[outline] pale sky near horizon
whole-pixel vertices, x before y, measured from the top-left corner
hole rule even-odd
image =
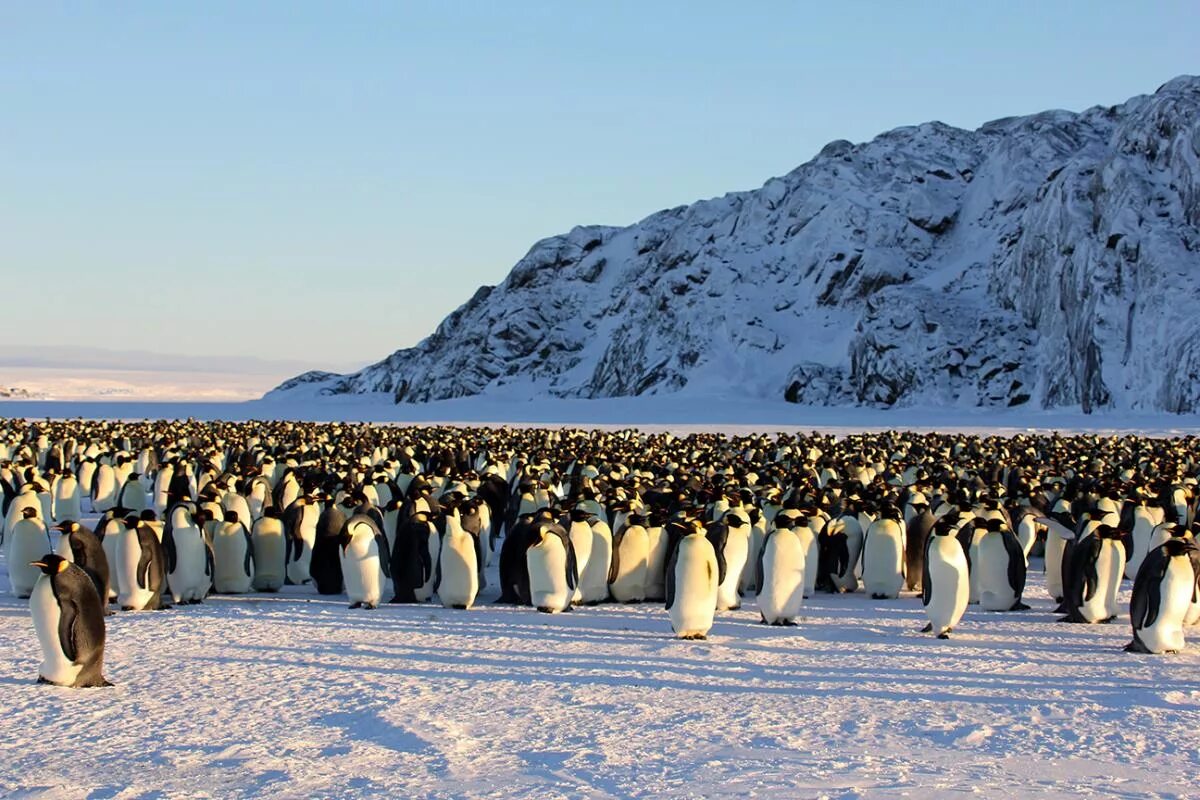
[[[369,362],[420,340],[481,284],[497,284],[536,240],[584,224],[630,224],[659,209],[759,185],[811,158],[832,139],[865,140],[896,126],[932,120],[973,128],[990,119],[1056,108],[1076,110],[1148,93],[1178,74],[1200,73],[1200,4],[1194,2],[816,3],[661,2],[56,4],[0,2],[0,256],[7,344],[91,347],[301,361],[319,368]]]

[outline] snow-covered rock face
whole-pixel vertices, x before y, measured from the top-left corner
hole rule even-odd
[[[813,404],[1012,406],[1200,410],[1200,316],[1193,311],[1200,280],[1200,78],[1183,77],[1119,106],[998,120],[971,132],[936,123],[897,129],[864,144],[831,142],[816,158],[761,188],[663,211],[629,227],[582,227],[537,243],[499,286],[481,288],[421,343],[347,377],[310,373],[280,385],[274,392],[388,393],[398,402],[418,402],[486,393],[522,397],[603,397],[680,392],[693,396],[740,395]]]

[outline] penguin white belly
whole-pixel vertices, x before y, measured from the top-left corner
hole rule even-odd
[[[193,602],[203,600],[211,585],[211,577],[206,573],[207,561],[207,553],[203,536],[197,527],[175,529],[173,535],[176,551],[175,571],[168,574],[168,583],[175,603]]]
[[[117,568],[109,571],[118,574],[121,586],[117,598],[119,606],[124,609],[143,610],[154,596],[153,592],[138,585],[137,570],[142,551],[136,530],[124,529],[117,535],[116,562]]]
[[[71,687],[76,681],[83,667],[69,660],[63,652],[59,636],[60,608],[54,594],[50,579],[42,574],[39,569],[39,580],[33,588],[30,597],[30,608],[34,627],[42,649],[44,658],[39,670],[39,676],[50,683]]]
[[[361,534],[352,537],[350,543],[344,548],[339,548],[346,593],[351,604],[361,604],[371,607],[379,606],[383,590],[383,576],[378,554],[373,537]]]
[[[60,483],[56,493],[54,522],[60,522],[66,520],[72,520],[77,521],[81,519],[82,515],[80,496],[77,483],[73,480],[64,479]]]
[[[939,636],[948,632],[959,623],[968,605],[969,589],[968,567],[965,554],[957,540],[950,536],[935,536],[927,553],[927,561],[930,583],[930,598],[925,610],[934,634]]]
[[[441,580],[437,591],[444,608],[469,608],[473,606],[479,589],[477,562],[474,539],[471,534],[461,531],[454,531],[448,524],[446,536],[442,544],[440,560]]]
[[[276,591],[282,587],[285,581],[284,566],[286,557],[284,536],[282,526],[277,526],[256,532],[253,539],[254,544],[253,551],[254,570],[253,587],[256,591]]]
[[[1186,558],[1171,558],[1160,584],[1160,599],[1158,615],[1154,623],[1137,631],[1138,637],[1147,650],[1154,653],[1178,652],[1183,650],[1185,642],[1182,628],[1185,616],[1191,603],[1195,578],[1190,564]]]
[[[745,594],[759,590],[755,583],[757,575],[757,564],[763,544],[763,532],[758,525],[751,525],[749,535],[748,550],[746,562],[742,570],[739,582],[739,593]]]
[[[976,528],[973,534],[969,548],[969,604],[979,604],[981,588],[980,584],[979,553],[979,546],[986,531]]]
[[[1125,576],[1131,580],[1135,579],[1138,570],[1149,551],[1149,546],[1152,534],[1156,524],[1148,513],[1143,513],[1139,509],[1134,512],[1135,521],[1131,534],[1132,547],[1126,563]]]
[[[775,532],[766,540],[761,554],[763,586],[759,587],[756,601],[764,622],[770,625],[791,623],[799,614],[803,603],[806,571],[806,555],[800,539],[795,532],[786,529]]]
[[[575,552],[578,573],[581,577],[586,573],[593,546],[593,537],[590,525],[583,523],[572,523],[568,530],[568,534]],[[582,579],[574,590],[573,602],[583,602],[582,591]]]
[[[702,536],[686,536],[679,544],[674,571],[674,592],[669,614],[673,630],[678,638],[704,638],[713,625],[718,596],[718,567],[712,545]]]
[[[738,590],[741,573],[748,557],[749,547],[749,535],[748,526],[730,527],[724,550],[726,569],[725,578],[718,588],[717,609],[722,610],[731,610],[740,608],[741,600]]]
[[[1104,599],[1105,619],[1114,619],[1120,614],[1120,607],[1118,603],[1118,595],[1125,565],[1124,549],[1120,543],[1111,539],[1105,540],[1101,555],[1098,561],[1098,573],[1101,577],[1101,583],[1104,588]]]
[[[977,550],[974,573],[977,577],[979,590],[979,602],[983,610],[992,611],[1009,611],[1017,602],[1018,598],[1009,583],[1008,574],[1009,555],[1004,545],[1003,535],[998,532],[990,532],[981,537]]]
[[[1023,551],[1024,556],[1027,563],[1029,555],[1037,537],[1037,524],[1034,517],[1027,513],[1020,521],[1017,526],[1016,535]]]
[[[236,594],[249,592],[252,588],[254,571],[252,559],[247,570],[247,540],[239,527],[233,531],[219,530],[213,540],[214,566],[213,584],[215,592]]]
[[[50,550],[49,540],[40,526],[27,520],[20,520],[7,534],[6,556],[11,590],[13,595],[19,598],[29,598],[42,573],[39,567],[30,566],[30,562],[37,560]]]
[[[893,520],[881,520],[872,524],[865,539],[863,558],[863,582],[865,591],[875,599],[898,598],[903,582],[904,557],[902,539],[899,527]]]
[[[530,579],[530,592],[532,605],[540,610],[556,612],[563,610],[569,605],[571,594],[566,578],[566,551],[556,538],[532,546],[526,551],[527,563]]]
[[[1044,557],[1045,585],[1047,593],[1052,599],[1059,600],[1064,596],[1064,588],[1062,571],[1064,554],[1067,543],[1067,539],[1060,537],[1052,527],[1047,534]]]
[[[819,542],[815,533],[807,526],[799,526],[794,529],[794,533],[797,537],[804,551],[804,565],[803,598],[809,598],[814,594],[819,572]]]
[[[640,602],[646,599],[645,589],[648,577],[649,541],[645,529],[638,524],[627,528],[622,537],[616,555],[619,571],[609,586],[609,590],[614,600],[621,603]]]
[[[657,525],[647,528],[648,542],[647,576],[646,595],[647,600],[664,600],[666,595],[665,577],[669,540],[663,527]]]
[[[612,542],[606,524],[591,529],[593,538],[591,552],[586,569],[580,575],[580,588],[581,602],[585,604],[594,604],[604,602],[609,595],[608,576],[612,559]]]

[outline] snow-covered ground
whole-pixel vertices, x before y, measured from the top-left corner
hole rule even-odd
[[[1128,622],[1091,626],[1057,624],[1035,560],[1027,599],[1033,610],[1004,615],[970,609],[954,638],[943,642],[918,632],[925,620],[917,597],[878,602],[863,595],[812,597],[797,628],[763,627],[752,602],[720,615],[707,642],[677,642],[661,604],[606,605],[553,616],[487,604],[496,597],[494,567],[482,606],[463,612],[425,605],[350,611],[345,602],[292,587],[282,594],[212,597],[204,606],[110,617],[105,669],[113,690],[68,690],[35,685],[40,655],[25,602],[7,595],[7,570],[0,577],[0,697],[5,733],[0,738],[0,796],[7,797],[694,797],[1194,797],[1200,706],[1200,650],[1169,657],[1125,654]]]

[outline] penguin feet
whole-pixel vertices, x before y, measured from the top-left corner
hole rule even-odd
[[[551,607],[545,606],[537,606],[537,611],[541,613],[552,614],[557,612],[558,610]]]
[[[760,613],[760,620],[761,624],[768,625],[770,624],[765,617],[765,616]]]
[[[1102,620],[1103,623],[1108,624],[1114,622],[1118,620],[1118,615],[1114,615]]]
[[[1030,610],[1030,606],[1018,600],[1010,609],[1012,611],[1019,611]]]
[[[786,619],[779,622],[780,625],[786,627],[796,627],[799,625],[794,620]]]
[[[887,596],[885,594],[877,593],[872,593],[870,598],[877,600],[887,599]]]
[[[691,634],[686,634],[679,637],[683,640],[695,641],[698,640],[706,640],[706,635],[701,633],[689,633]]]
[[[1148,654],[1151,652],[1143,645],[1143,643],[1135,637],[1133,641],[1132,641],[1123,648],[1124,652]]]
[[[452,609],[461,610],[466,610],[468,605],[462,604],[452,604],[451,607]]]
[[[358,609],[362,607],[364,605],[360,602],[354,602],[356,603],[352,603],[349,607],[351,609]]]
[[[932,627],[932,623],[928,623],[919,631],[922,633],[927,633],[932,632],[933,628]]]
[[[950,637],[948,631],[938,634],[936,638],[943,640],[948,640]]]

